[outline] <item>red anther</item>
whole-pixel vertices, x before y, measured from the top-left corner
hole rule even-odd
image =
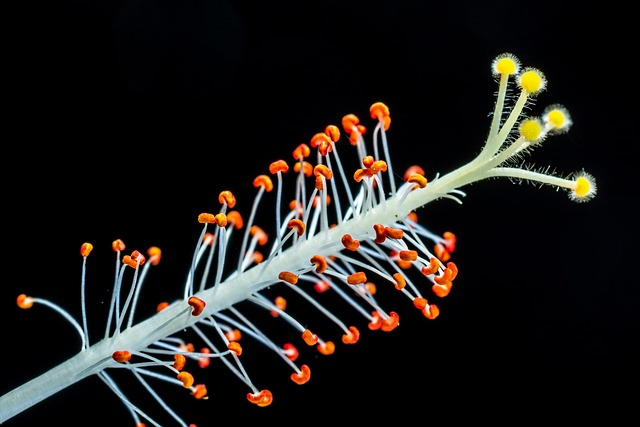
[[[325,129],[324,131],[331,139],[334,143],[338,141],[340,137],[340,131],[338,127],[334,125],[328,125]]]
[[[239,212],[234,210],[227,213],[227,220],[235,229],[239,229],[243,228],[244,223],[241,215]]]
[[[400,229],[390,228],[392,227],[385,226],[384,230],[386,237],[397,240],[402,239],[404,235],[404,231]]]
[[[360,334],[359,330],[354,326],[350,326],[349,328],[349,332],[343,335],[342,338],[342,342],[345,344],[354,344],[359,340]]]
[[[353,114],[346,114],[342,119],[342,126],[346,133],[350,135],[353,131],[354,129],[360,122],[359,118]]]
[[[197,297],[193,296],[188,299],[188,303],[192,308],[192,316],[196,316],[200,315],[203,311],[206,305],[205,301]]]
[[[401,250],[398,255],[399,255],[400,259],[404,261],[416,261],[418,256],[418,255],[417,251],[413,250]]]
[[[399,290],[403,289],[406,285],[406,283],[405,279],[403,275],[399,273],[392,274],[395,281],[395,290]]]
[[[330,289],[330,285],[328,282],[324,281],[317,281],[314,285],[315,292],[322,293]]]
[[[273,190],[273,184],[271,178],[267,175],[259,175],[254,179],[253,184],[254,188],[263,187],[267,193]]]
[[[334,353],[335,351],[335,344],[331,341],[325,341],[327,342],[322,342],[318,343],[317,348],[317,349],[321,354],[326,355],[330,355]]]
[[[298,236],[300,236],[304,234],[305,230],[305,225],[303,221],[299,219],[295,218],[296,219],[292,219],[288,222],[287,227],[290,229],[295,229]]]
[[[417,174],[412,174],[407,180],[407,182],[417,184],[417,187],[413,187],[416,188],[425,188],[427,184],[427,180],[423,175]]]
[[[403,176],[404,181],[408,181],[412,175],[417,174],[423,176],[425,175],[425,172],[423,168],[417,165],[413,165],[406,169],[406,170]]]
[[[367,278],[364,272],[357,272],[352,274],[347,277],[347,283],[351,285],[364,284],[367,280]]]
[[[386,162],[382,160],[380,160],[373,162],[373,163],[369,168],[370,172],[375,175],[376,174],[380,172],[386,172],[387,170],[387,166]]]
[[[225,332],[225,337],[230,341],[240,341],[242,337],[241,331],[238,329],[233,329]]]
[[[287,282],[294,285],[297,284],[298,280],[298,276],[291,272],[288,272],[284,271],[279,273],[278,278],[283,281]]]
[[[317,335],[312,333],[309,329],[304,329],[306,330],[302,333],[302,337],[306,344],[310,346],[315,345],[318,341],[318,337]]]
[[[180,371],[183,369],[186,363],[186,359],[183,354],[177,353],[175,354],[174,355],[174,362],[172,366],[177,370]]]
[[[195,398],[199,400],[205,398],[207,394],[207,390],[205,385],[203,384],[198,384],[194,386],[192,393],[192,394]],[[195,427],[195,425],[191,423],[190,427]]]
[[[451,232],[448,231],[443,233],[443,237],[445,240],[444,244],[447,251],[450,253],[454,252],[455,250],[457,239],[455,234]]]
[[[353,239],[351,235],[349,234],[344,234],[341,239],[343,246],[347,249],[351,251],[355,251],[359,248],[360,244],[361,243],[357,240]]]
[[[380,102],[376,102],[371,105],[370,110],[371,118],[374,119],[380,119],[383,117],[389,116],[390,114],[389,108],[384,103]]]
[[[198,357],[197,362],[200,368],[203,369],[207,368],[210,364],[211,360],[211,358],[206,356],[202,356]],[[205,347],[204,347],[200,349],[200,353],[210,354],[211,352],[209,348]]]
[[[234,352],[238,356],[240,356],[242,353],[242,349],[241,345],[237,342],[233,341],[235,342],[230,342],[227,347],[229,350]]]
[[[439,309],[436,305],[432,304],[430,304],[422,310],[423,315],[429,319],[435,319],[439,314]]]
[[[122,262],[132,268],[137,269],[138,265],[142,265],[145,263],[146,259],[139,251],[135,250],[134,250],[130,256],[129,255],[125,255],[122,260]]]
[[[271,163],[269,167],[269,170],[271,174],[275,174],[279,172],[281,172],[286,173],[289,169],[289,167],[285,160],[278,160],[276,161]]]
[[[226,214],[222,213],[219,213],[215,215],[215,219],[218,226],[223,228],[226,227],[228,220],[227,222],[227,218]]]
[[[304,158],[308,157],[310,154],[310,150],[309,146],[303,143],[301,143],[294,149],[293,154],[293,158],[297,160],[301,160]]]
[[[310,145],[314,148],[319,146],[320,145],[325,144],[329,144],[329,146],[332,142],[330,136],[323,132],[319,133],[317,133],[311,138]]]
[[[360,182],[363,179],[372,177],[372,173],[368,169],[364,169],[358,168],[354,173],[353,177],[356,182]]]
[[[290,375],[291,380],[294,382],[301,385],[309,381],[310,377],[310,371],[309,367],[305,364],[300,366],[300,372],[296,372]]]
[[[121,351],[117,351],[113,352],[112,356],[113,360],[114,360],[119,363],[124,363],[130,360],[131,358],[131,354],[129,351],[123,350]]]
[[[216,222],[215,215],[214,215],[210,213],[202,213],[198,215],[198,222],[204,224],[215,224]]]
[[[177,375],[177,379],[180,380],[185,388],[189,388],[193,386],[194,382],[194,378],[193,377],[189,372],[183,371]]]
[[[427,306],[428,302],[425,298],[421,297],[417,297],[413,299],[413,303],[416,308],[420,310],[422,310]]]
[[[439,259],[444,262],[448,261],[450,258],[450,254],[446,249],[444,245],[440,243],[437,243],[434,247],[434,252]]]
[[[282,311],[286,311],[287,302],[285,298],[281,296],[277,296],[274,300],[274,304],[276,307]],[[280,313],[276,310],[271,310],[270,313],[273,317],[278,317]]]
[[[387,319],[383,319],[382,322],[381,326],[381,330],[387,332],[391,331],[396,328],[399,324],[399,316],[395,311],[394,313],[393,311],[389,313],[389,317]]]
[[[144,423],[137,423],[135,427],[146,427],[146,424]]]
[[[429,266],[422,267],[421,272],[426,276],[437,273],[440,266],[440,261],[436,258],[431,256]]]
[[[257,225],[253,225],[250,229],[250,232],[251,236],[255,238],[260,246],[261,246],[265,245],[268,241],[268,237],[266,233],[259,227]]]
[[[230,208],[234,208],[236,204],[236,199],[232,192],[227,190],[225,190],[221,192],[220,191],[218,199],[219,203],[220,203],[224,205],[225,204]]]
[[[375,160],[373,156],[368,155],[362,158],[362,164],[368,169],[372,166]]]
[[[316,266],[315,272],[319,274],[321,274],[325,272],[327,268],[328,264],[325,258],[319,255],[314,255],[310,260],[310,262]]]
[[[147,250],[147,254],[149,257],[149,262],[154,266],[158,265],[161,259],[161,256],[162,252],[160,248],[153,246]]]
[[[289,343],[285,343],[283,346],[283,351],[286,356],[289,360],[294,361],[299,357],[299,352],[298,350],[293,344]]]
[[[112,249],[116,252],[120,252],[124,250],[126,248],[124,243],[121,239],[117,239],[112,242]]]
[[[375,237],[374,242],[379,244],[383,243],[386,239],[385,227],[381,224],[374,224],[373,227],[376,234],[376,239]]]
[[[81,256],[86,257],[90,254],[93,249],[93,245],[90,243],[83,243],[81,246],[80,252]]]
[[[252,393],[247,393],[247,397],[248,401],[261,407],[265,407],[271,404],[273,400],[272,393],[266,389],[254,394]]]
[[[294,171],[299,174],[301,167],[303,170],[303,172],[306,177],[310,177],[311,176],[313,172],[313,168],[311,164],[311,163],[304,161],[302,162],[296,162],[294,165]]]
[[[156,308],[156,312],[159,312],[163,310],[169,306],[169,303],[167,302],[162,302],[158,304]]]
[[[24,309],[28,309],[32,307],[33,305],[33,298],[28,296],[25,294],[21,294],[17,297],[16,301],[19,308]]]
[[[368,324],[368,328],[371,330],[379,330],[382,325],[382,319],[381,315],[377,312],[373,312],[371,313],[372,319]]]

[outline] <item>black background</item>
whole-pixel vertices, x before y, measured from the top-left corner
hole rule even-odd
[[[500,53],[513,52],[525,65],[540,68],[548,78],[548,89],[537,98],[532,114],[557,101],[568,108],[575,124],[568,134],[552,138],[533,153],[532,162],[568,173],[583,168],[597,178],[598,196],[587,204],[572,203],[563,192],[497,180],[469,186],[463,206],[440,200],[421,213],[422,222],[435,232],[455,231],[459,244],[454,258],[461,272],[439,318],[429,322],[403,300],[393,308],[401,314],[401,327],[389,334],[365,330],[356,347],[339,346],[333,357],[305,354],[313,379],[302,387],[289,382],[287,367],[271,356],[245,359],[257,386],[273,390],[274,404],[259,409],[245,401],[246,387],[220,369],[207,380],[210,400],[197,402],[183,392],[165,389],[167,400],[187,421],[205,427],[227,422],[280,422],[391,421],[447,424],[462,420],[520,424],[523,420],[617,418],[638,419],[633,407],[637,394],[638,291],[633,269],[637,251],[633,160],[637,157],[637,115],[631,111],[635,92],[628,12],[614,2],[591,7],[585,2],[424,2],[420,1],[224,2],[123,1],[30,1],[5,14],[12,30],[4,52],[5,90],[3,190],[5,235],[0,314],[4,323],[1,394],[74,354],[79,344],[72,328],[45,307],[22,311],[15,306],[15,296],[23,292],[55,301],[80,318],[80,245],[86,241],[94,243],[88,275],[89,320],[96,337],[102,330],[103,310],[113,275],[111,241],[121,237],[131,250],[159,246],[164,252],[139,310],[151,312],[159,300],[178,297],[200,229],[197,214],[218,209],[217,194],[226,188],[236,194],[239,209],[247,216],[253,197],[252,182],[273,160],[289,157],[292,149],[346,114],[355,112],[366,124],[370,103],[383,100],[390,108],[393,122],[389,133],[396,172],[416,162],[425,166],[429,178],[472,160],[486,136],[497,87],[490,73],[491,61]],[[125,408],[99,380],[90,378],[6,422],[6,426],[39,426],[54,421],[69,426],[93,424],[134,425]]]

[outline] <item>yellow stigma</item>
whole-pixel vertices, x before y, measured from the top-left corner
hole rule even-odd
[[[520,126],[520,133],[526,140],[531,141],[536,141],[541,137],[542,133],[542,127],[539,121],[534,119],[530,119],[523,122]]]
[[[505,57],[497,61],[495,67],[496,71],[500,74],[511,74],[515,73],[516,67],[515,61],[509,57]]]
[[[548,122],[552,124],[555,128],[561,128],[565,122],[565,116],[562,111],[558,110],[553,110],[548,113],[547,118]]]
[[[543,75],[539,70],[530,69],[523,73],[520,77],[519,83],[522,89],[531,94],[535,93],[544,89],[546,81]]]
[[[586,177],[582,176],[579,176],[575,181],[576,186],[574,191],[577,196],[582,198],[583,197],[587,196],[587,195],[590,191],[591,185],[589,181]]]

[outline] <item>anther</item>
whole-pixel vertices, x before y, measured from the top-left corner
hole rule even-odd
[[[227,222],[227,218],[226,214],[222,213],[219,213],[215,215],[215,219],[218,226],[223,228],[226,227],[228,220]]]
[[[299,357],[299,352],[298,350],[293,344],[289,343],[285,343],[283,346],[283,351],[285,355],[289,360],[294,361]]]
[[[240,341],[242,337],[242,332],[238,329],[233,329],[226,331],[224,335],[230,341]]]
[[[202,213],[198,215],[198,222],[204,224],[215,224],[216,222],[215,215],[214,215],[210,213]]]
[[[362,284],[366,282],[367,278],[364,272],[357,272],[352,274],[347,277],[347,283],[351,285]]]
[[[236,201],[235,197],[231,191],[226,190],[219,193],[218,201],[222,204],[226,204],[229,208],[234,208],[236,203]]]
[[[287,282],[293,285],[297,284],[298,280],[298,276],[291,272],[284,271],[279,273],[278,278],[283,281]]]
[[[186,363],[186,359],[183,354],[177,353],[175,354],[174,355],[174,362],[172,366],[177,370],[180,371],[183,369]]]
[[[269,192],[273,190],[273,183],[271,179],[268,175],[260,175],[255,178],[253,182],[253,186],[256,188],[261,187],[263,187],[266,192]]]
[[[271,404],[273,400],[272,393],[266,389],[256,393],[248,393],[247,396],[248,401],[261,407],[265,407]]]
[[[422,311],[423,315],[429,319],[435,319],[439,314],[439,309],[436,305],[432,304],[430,304],[425,307]]]
[[[242,353],[242,349],[241,345],[237,342],[233,341],[235,342],[230,342],[227,347],[227,348],[235,353],[236,353],[237,356],[240,356]]]
[[[406,285],[406,281],[403,275],[399,273],[392,274],[395,281],[395,290],[399,290],[403,289]]]
[[[149,262],[154,266],[158,265],[161,259],[161,256],[162,252],[160,248],[153,246],[147,250],[147,254],[149,257]]]
[[[302,337],[306,344],[310,346],[316,345],[318,341],[318,337],[317,335],[312,333],[309,329],[304,329],[306,330],[302,333]]]
[[[117,351],[113,352],[112,357],[112,359],[119,363],[124,363],[130,360],[131,358],[131,353],[128,351],[124,350],[122,351]]]
[[[395,312],[390,312],[388,318],[381,321],[381,324],[380,329],[383,331],[388,332],[394,330],[399,324],[399,317],[397,313]]]
[[[205,301],[197,297],[193,296],[188,299],[188,303],[192,308],[192,316],[196,316],[200,315],[203,311],[206,305]]]
[[[253,225],[250,229],[250,233],[253,238],[258,240],[257,241],[260,246],[261,246],[265,245],[268,241],[268,237],[266,233],[259,227],[257,225]]]
[[[351,326],[348,328],[349,332],[344,334],[342,337],[342,342],[345,344],[354,344],[359,340],[360,334],[359,330],[354,326]]]
[[[440,261],[436,258],[431,256],[430,261],[428,266],[422,267],[421,272],[426,276],[431,275],[437,273],[440,266]]]
[[[427,306],[428,302],[425,298],[421,297],[417,297],[413,299],[413,303],[416,308],[420,310],[422,310]]]
[[[298,236],[302,236],[304,234],[305,230],[305,225],[303,221],[299,219],[295,218],[295,219],[290,220],[286,226],[290,229],[295,229]]]
[[[34,302],[33,303],[33,298],[28,296],[24,294],[20,294],[17,298],[17,305],[22,309],[28,309],[32,307]]]
[[[281,296],[277,296],[274,300],[274,305],[281,311],[285,311],[287,306],[287,302],[285,298]],[[280,315],[278,311],[274,309],[270,311],[270,313],[273,317],[277,317]]]
[[[319,274],[321,274],[325,272],[327,268],[328,264],[325,258],[319,255],[314,255],[310,260],[310,262],[316,266],[315,272]]]
[[[423,176],[425,175],[425,172],[423,168],[417,165],[413,165],[406,169],[406,170],[403,176],[404,181],[408,181],[410,177],[414,175],[415,174]]]
[[[303,173],[306,177],[310,177],[312,175],[313,171],[313,166],[308,162],[305,161],[301,162],[296,162],[294,165],[294,172],[299,173],[302,167]]]
[[[279,172],[283,172],[284,173],[288,171],[289,167],[287,163],[283,160],[278,160],[270,164],[269,169],[270,173],[275,174]]]
[[[343,246],[347,249],[351,251],[355,251],[359,248],[360,244],[361,243],[357,240],[353,239],[351,235],[349,234],[344,234],[341,239]]]
[[[401,260],[406,261],[413,261],[417,260],[418,255],[417,251],[413,250],[403,250],[398,253]]]
[[[300,368],[300,372],[291,374],[290,378],[297,384],[303,384],[309,381],[310,377],[310,370],[308,366],[306,365],[301,365]]]
[[[177,379],[180,380],[185,388],[189,388],[193,386],[194,382],[194,378],[193,377],[189,372],[183,371],[177,375]]]
[[[425,188],[427,184],[427,180],[423,175],[416,173],[414,173],[408,177],[407,182],[413,183],[417,185],[417,187],[421,188]]]
[[[158,304],[156,308],[156,312],[159,312],[163,310],[169,306],[169,303],[167,302],[162,302]]]
[[[132,268],[137,269],[138,265],[142,265],[145,263],[146,259],[139,251],[135,250],[134,250],[131,255],[125,255],[122,260],[122,262]]]
[[[93,245],[90,243],[83,243],[81,246],[80,253],[83,257],[87,257],[91,252],[93,249]]]
[[[197,361],[198,365],[201,369],[205,369],[206,368],[210,365],[211,359],[210,357],[204,356],[200,356]],[[209,348],[205,347],[204,347],[200,349],[200,353],[206,354],[210,354],[211,352]]]
[[[234,210],[227,213],[227,219],[228,223],[232,225],[235,229],[239,229],[243,228],[244,223],[241,214],[237,211]]]
[[[203,384],[196,384],[193,389],[192,394],[195,398],[199,400],[205,398],[207,394],[207,390],[205,385]]]
[[[404,231],[400,229],[396,229],[389,227],[385,227],[384,230],[386,237],[397,240],[402,239],[404,235]]]
[[[301,143],[294,149],[293,154],[293,158],[298,160],[302,160],[304,158],[308,157],[310,154],[310,150],[309,146],[303,143]]]
[[[331,341],[325,341],[327,342],[322,342],[318,343],[317,348],[317,349],[321,354],[326,355],[330,355],[334,353],[335,351],[335,344]]]
[[[115,252],[119,252],[123,251],[126,247],[124,243],[121,239],[117,239],[112,242],[112,248]]]
[[[334,143],[338,141],[340,137],[340,131],[338,127],[334,125],[327,125],[324,132],[329,136]]]
[[[383,243],[386,239],[385,227],[381,224],[374,224],[373,227],[376,234],[376,239],[375,237],[374,242],[379,244]]]

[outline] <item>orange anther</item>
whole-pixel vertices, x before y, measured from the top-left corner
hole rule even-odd
[[[374,224],[373,227],[376,234],[376,239],[375,237],[374,242],[379,244],[383,243],[386,239],[385,227],[381,224]]]
[[[33,305],[33,298],[28,296],[24,294],[20,294],[17,298],[16,300],[18,307],[22,308],[23,309],[28,309],[32,307]]]
[[[327,166],[323,164],[320,164],[315,166],[313,171],[315,176],[317,177],[321,175],[326,179],[330,179],[334,176],[333,175],[332,171]]]
[[[362,284],[366,282],[367,278],[364,272],[357,272],[352,274],[347,277],[347,283],[351,285]]]
[[[278,309],[282,311],[286,310],[287,302],[285,298],[281,296],[277,296],[274,300],[274,304]],[[279,311],[274,309],[270,311],[270,314],[274,317],[278,317],[279,315]]]
[[[319,281],[314,284],[314,288],[316,292],[321,293],[322,293],[330,289],[330,285],[328,282],[324,281]]]
[[[425,175],[425,172],[423,168],[417,165],[413,165],[406,169],[406,170],[403,177],[406,182],[410,179],[412,175],[417,174],[423,176]]]
[[[183,354],[177,353],[175,354],[174,355],[174,362],[172,366],[179,371],[181,371],[184,367],[186,363],[186,359]]]
[[[389,227],[385,227],[384,232],[385,230],[385,235],[389,238],[397,240],[402,239],[404,235],[404,231],[403,230]]]
[[[439,309],[436,305],[432,304],[430,304],[422,310],[423,315],[429,319],[435,319],[439,314]]]
[[[428,302],[425,298],[421,297],[417,297],[413,299],[413,302],[414,306],[420,310],[422,310],[427,306]]]
[[[112,242],[112,249],[116,252],[120,252],[124,250],[126,248],[124,243],[121,239],[117,239]]]
[[[83,243],[81,246],[80,253],[83,257],[87,257],[91,252],[93,249],[93,245],[90,243]]]
[[[375,284],[371,282],[367,282],[365,285],[366,289],[369,294],[374,295],[376,294],[377,289]]]
[[[323,132],[321,133],[317,133],[311,138],[310,145],[314,148],[319,146],[320,145],[325,144],[329,144],[329,146],[332,142],[330,136]]]
[[[301,385],[309,381],[310,377],[310,370],[308,366],[306,365],[301,365],[300,368],[300,372],[298,372],[291,374],[290,378],[296,383]]]
[[[248,401],[261,407],[265,407],[271,404],[273,400],[272,393],[268,390],[264,389],[257,393],[247,393],[247,397]]]
[[[226,214],[222,213],[219,213],[215,215],[215,219],[218,226],[223,228],[226,227],[228,220],[227,222],[227,218]]]
[[[359,135],[364,135],[362,134],[366,133],[366,128],[362,125],[358,125],[353,129],[356,131],[352,131],[349,136],[349,140],[351,145],[356,146],[358,143],[359,139]]]
[[[224,205],[225,204],[230,208],[234,208],[236,203],[236,201],[235,197],[231,191],[225,190],[221,192],[220,191],[218,199],[219,203],[220,203]]]
[[[330,355],[334,353],[335,351],[335,344],[331,341],[325,341],[327,342],[322,342],[318,343],[317,348],[317,349],[321,354],[326,355]]]
[[[242,337],[241,331],[238,329],[233,329],[225,332],[225,337],[230,341],[240,341]]]
[[[318,196],[316,196],[313,201],[313,207],[318,207],[321,202],[322,198],[321,198]],[[330,196],[327,195],[325,199],[325,202],[327,206],[330,205],[331,200]],[[318,182],[318,181],[319,180],[315,181]]]
[[[371,314],[372,318],[370,322],[368,324],[368,328],[371,330],[379,330],[382,324],[382,318],[378,312],[372,312]]]
[[[456,245],[457,239],[455,234],[451,232],[448,231],[443,233],[443,237],[445,240],[444,244],[447,251],[450,253],[454,252]]]
[[[288,171],[289,167],[287,163],[283,160],[278,160],[270,164],[269,169],[269,170],[271,174],[275,174],[279,172],[283,172],[284,173]]]
[[[380,102],[376,102],[371,105],[370,110],[371,118],[376,119],[380,119],[380,118],[385,116],[389,116],[390,114],[389,108],[384,103]]]
[[[342,338],[342,342],[345,344],[354,344],[359,340],[360,334],[359,330],[354,326],[350,326],[349,328],[349,332],[343,335]]]
[[[253,251],[252,257],[254,262],[257,264],[259,264],[264,260],[264,256],[261,252],[257,251]]]
[[[321,274],[325,272],[327,268],[328,264],[325,258],[319,255],[314,255],[310,260],[310,262],[316,266],[315,272],[319,274]]]
[[[403,275],[399,273],[392,274],[395,281],[395,290],[399,290],[403,289],[406,285],[406,283],[405,279]]]
[[[313,168],[311,164],[311,163],[304,161],[302,162],[296,162],[294,165],[294,172],[299,173],[301,168],[303,169],[303,173],[306,177],[310,177],[311,176],[313,172]]]
[[[199,356],[198,359],[198,364],[201,369],[204,369],[210,365],[211,359],[210,357],[204,356]],[[210,354],[211,352],[209,348],[205,347],[204,347],[200,349],[200,353],[206,354]]]
[[[310,154],[310,150],[309,146],[303,143],[301,143],[294,149],[293,154],[293,158],[298,160],[302,160],[304,158],[308,157]]]
[[[285,343],[283,346],[283,351],[286,356],[289,360],[294,361],[299,357],[299,352],[298,350],[293,344],[289,343]]]
[[[444,245],[440,243],[437,243],[434,247],[434,252],[439,259],[444,262],[448,261],[450,258],[450,254],[446,249]]]
[[[369,155],[366,156],[362,158],[362,164],[368,169],[372,166],[375,160],[373,156]]]
[[[380,172],[386,172],[387,170],[387,166],[386,162],[382,160],[380,160],[373,162],[373,163],[369,168],[370,172],[375,175],[376,174]]]
[[[206,397],[207,393],[206,385],[202,384],[198,384],[194,386],[192,393],[192,394],[195,398],[199,400]],[[195,427],[195,425],[190,425],[190,427],[193,426]]]
[[[114,360],[119,363],[124,363],[130,360],[131,358],[131,353],[128,351],[125,350],[121,351],[117,351],[113,352],[112,356],[113,360]]]
[[[122,260],[122,262],[132,268],[137,269],[138,265],[142,265],[145,263],[146,259],[139,251],[135,250],[134,250],[130,256],[129,255],[125,255]]]
[[[237,356],[240,356],[242,353],[242,349],[241,345],[237,342],[233,341],[235,342],[230,342],[227,347],[230,350],[236,353]]]
[[[185,343],[187,344],[182,344],[178,347],[182,350],[188,352],[194,352],[194,347],[192,343]]]
[[[266,244],[268,240],[268,236],[267,235],[261,228],[256,225],[253,225],[250,229],[250,234],[252,235],[255,240],[256,238],[258,243],[261,247],[262,246]]]
[[[334,143],[338,141],[340,137],[340,131],[338,127],[334,125],[328,125],[325,129],[325,134],[327,134],[331,139]]]
[[[346,114],[342,119],[342,124],[343,128],[347,134],[351,134],[353,131],[354,127],[356,127],[360,122],[359,118],[353,114]]]
[[[395,250],[391,250],[390,252],[390,256],[395,260],[399,267],[403,269],[407,269],[411,267],[412,263],[409,261],[405,261],[399,258],[399,251]]]
[[[440,261],[436,258],[431,256],[429,266],[422,267],[421,272],[426,276],[437,273],[440,266]]]
[[[427,184],[427,180],[423,175],[417,174],[413,174],[407,179],[407,183],[408,182],[416,184],[418,188],[425,188]]]
[[[279,272],[278,278],[283,281],[287,282],[294,285],[297,284],[298,280],[298,276],[291,272],[284,271],[280,273]]]
[[[188,303],[192,308],[192,313],[190,313],[194,316],[197,316],[201,314],[204,309],[206,305],[205,301],[197,297],[193,296],[188,299]]]
[[[167,302],[162,302],[158,304],[156,308],[156,311],[159,312],[168,307],[169,305],[169,303]]]
[[[198,222],[204,224],[215,224],[216,222],[215,215],[214,215],[210,213],[202,213],[198,215]]]
[[[227,213],[227,221],[236,229],[240,229],[242,228],[244,224],[243,219],[240,213],[239,212],[234,210]]]
[[[358,168],[354,173],[353,177],[356,182],[360,182],[363,179],[372,177],[372,173],[368,170],[370,169],[366,169]]]
[[[212,246],[215,241],[215,236],[213,233],[207,232],[206,232],[202,240],[203,240],[203,244],[207,246]]]
[[[305,225],[303,221],[299,219],[295,218],[296,219],[292,219],[288,222],[287,227],[290,229],[295,229],[298,236],[300,236],[304,234],[305,229]]]
[[[418,218],[416,213],[414,212],[409,212],[411,213],[407,214],[407,218],[414,222],[418,222]]]
[[[302,333],[302,337],[306,344],[310,346],[315,345],[318,341],[318,337],[317,335],[312,333],[309,329],[304,329],[306,330]]]
[[[457,266],[453,262],[449,262],[443,272],[442,275],[434,277],[434,281],[439,284],[443,284],[448,283],[455,279],[457,275],[458,271]]]
[[[418,255],[417,251],[413,250],[401,250],[398,255],[401,260],[406,261],[413,261],[417,260]]]
[[[389,317],[387,319],[383,319],[381,323],[381,330],[386,332],[391,331],[396,328],[399,324],[399,317],[397,313],[393,311],[389,313]]]
[[[149,257],[149,261],[153,266],[158,265],[161,259],[161,256],[162,252],[160,248],[153,246],[147,250],[147,254]]]
[[[432,290],[437,296],[442,298],[447,296],[450,292],[452,286],[452,282],[446,282],[448,283],[436,284],[432,285]]]
[[[177,379],[180,380],[185,388],[189,388],[193,386],[194,380],[193,376],[188,372],[184,371],[182,371],[177,375]]]
[[[259,175],[254,179],[253,184],[254,188],[262,187],[268,192],[272,191],[273,187],[273,185],[272,181],[270,177],[266,175]]]
[[[360,244],[361,243],[357,240],[353,239],[351,235],[349,234],[344,234],[341,239],[343,246],[347,249],[351,251],[355,251],[359,248]]]

